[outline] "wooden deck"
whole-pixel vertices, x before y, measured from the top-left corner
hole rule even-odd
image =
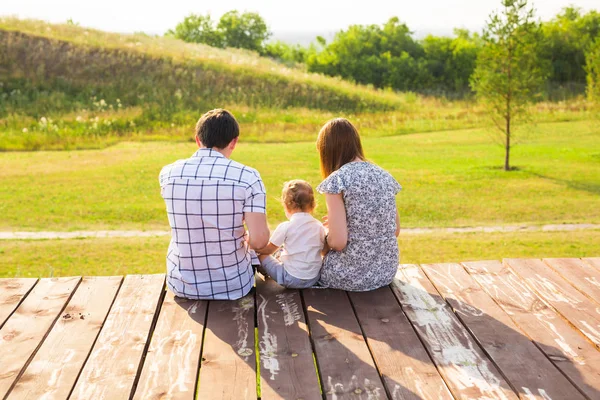
[[[600,399],[600,258],[581,259],[509,260],[455,264],[401,265],[393,285],[372,292],[354,293],[325,289],[284,290],[270,280],[257,279],[256,291],[238,301],[190,301],[177,298],[165,290],[164,275],[132,275],[124,277],[81,277],[37,279],[0,279],[0,398],[17,399],[257,399],[518,399]]]

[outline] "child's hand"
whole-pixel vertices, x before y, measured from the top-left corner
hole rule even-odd
[[[327,215],[322,218],[322,223],[325,228],[328,229],[328,217]]]

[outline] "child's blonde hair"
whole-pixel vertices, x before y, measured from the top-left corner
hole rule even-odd
[[[282,195],[282,201],[286,208],[290,211],[312,212],[316,206],[313,189],[309,183],[303,180],[296,179],[284,183]]]

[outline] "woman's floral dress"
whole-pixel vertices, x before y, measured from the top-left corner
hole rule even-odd
[[[330,251],[324,259],[319,286],[352,291],[366,291],[373,290],[391,283],[398,267],[399,259],[399,251],[396,235],[396,207],[395,196],[401,189],[400,184],[386,171],[370,162],[360,161],[346,164],[326,178],[317,188],[320,193],[329,194],[337,194],[342,193],[346,211],[348,231],[348,240],[346,248],[341,251]]]

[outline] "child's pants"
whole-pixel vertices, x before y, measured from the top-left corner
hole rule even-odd
[[[319,276],[311,279],[303,279],[297,278],[287,272],[281,262],[271,256],[269,256],[262,261],[261,265],[258,269],[263,275],[267,275],[274,279],[278,284],[287,288],[300,289],[309,288],[316,284],[319,279]]]

